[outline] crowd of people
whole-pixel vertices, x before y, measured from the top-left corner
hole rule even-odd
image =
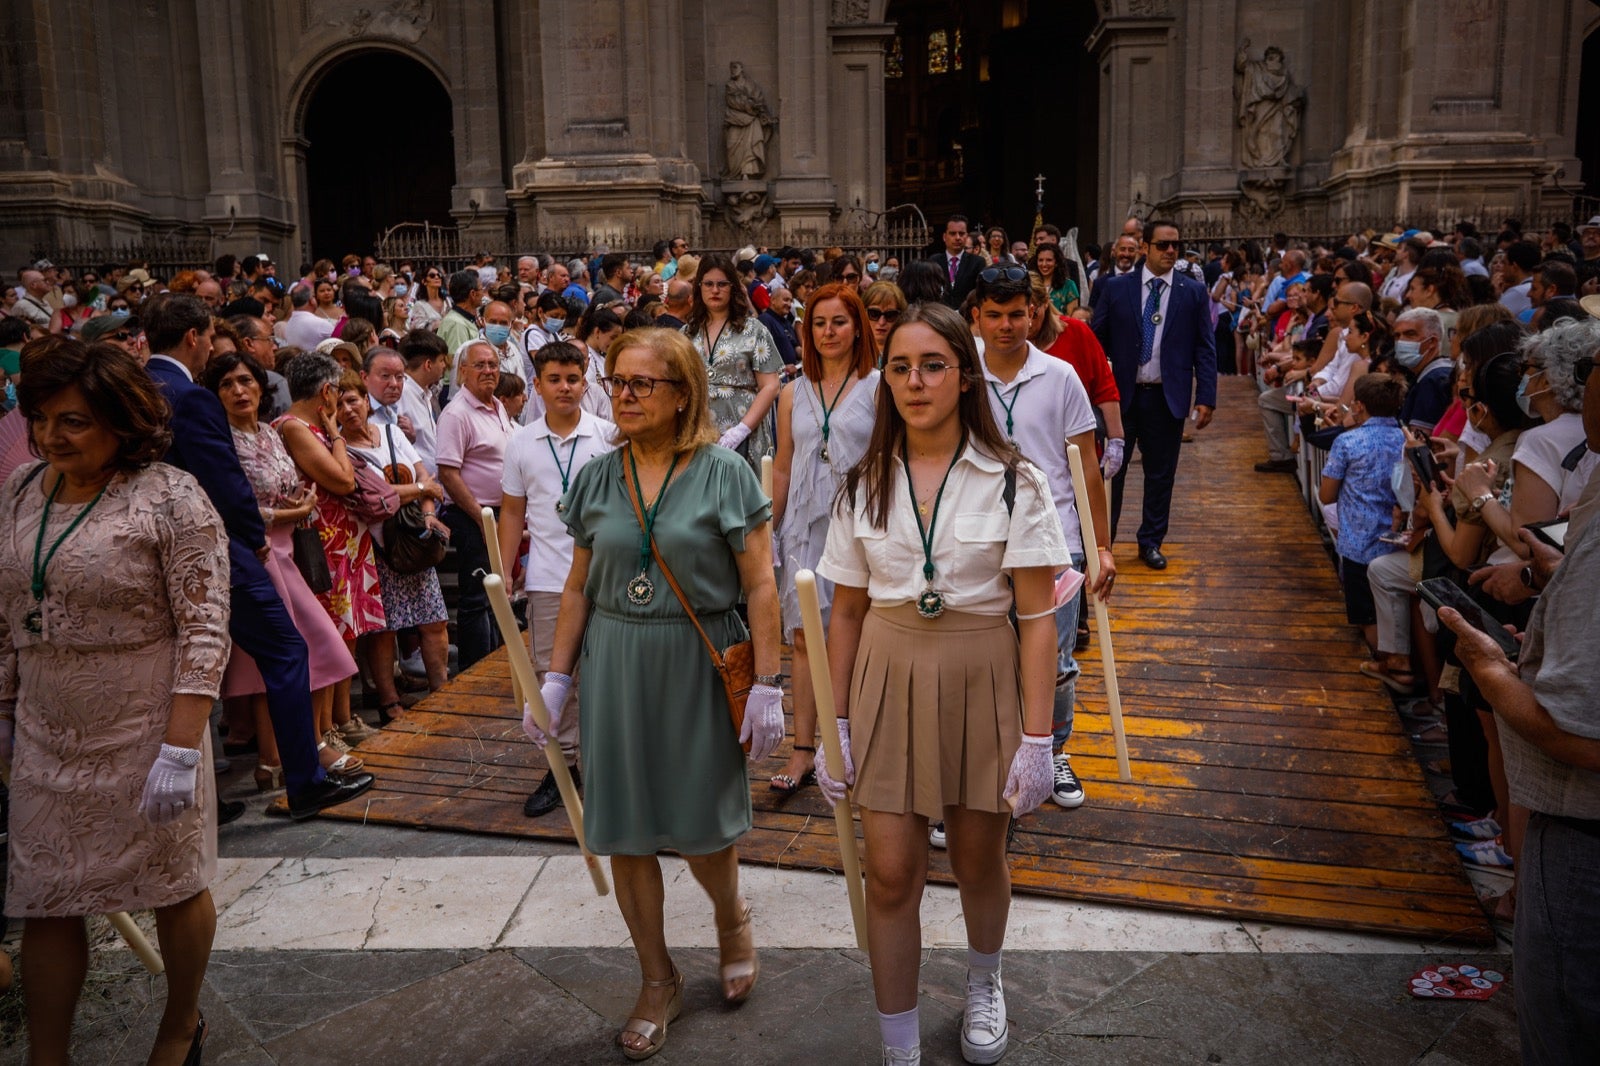
[[[1470,225],[1446,242],[1412,231],[1353,238],[1340,247],[1187,248],[1178,224],[1131,219],[1103,256],[1042,225],[1027,243],[953,215],[928,258],[789,248],[693,253],[683,238],[662,241],[643,264],[617,252],[563,262],[530,253],[503,270],[487,255],[462,268],[351,256],[305,264],[288,280],[264,254],[158,278],[140,264],[69,275],[43,260],[22,271],[0,310],[0,372],[31,449],[0,491],[12,533],[0,547],[0,761],[14,764],[9,905],[54,992],[29,1013],[36,1055],[65,1050],[83,961],[82,914],[154,906],[164,940],[185,943],[153,1060],[202,1045],[197,975],[204,971],[217,826],[237,813],[217,801],[209,712],[221,700],[225,757],[254,756],[257,787],[286,790],[290,816],[306,817],[370,788],[359,745],[408,712],[404,691],[436,690],[499,644],[484,580],[492,565],[480,512],[493,510],[557,745],[583,790],[587,845],[609,857],[644,983],[617,1043],[631,1060],[655,1054],[682,1002],[684,979],[666,950],[659,850],[683,853],[714,906],[725,1002],[743,1003],[759,976],[749,905],[739,893],[736,841],[751,825],[749,771],[785,739],[780,647],[793,646],[793,752],[765,785],[780,799],[815,784],[833,801],[852,788],[867,837],[869,952],[886,1062],[918,1062],[917,917],[930,845],[949,849],[970,938],[961,1049],[968,1062],[996,1062],[1009,1040],[1000,960],[1010,888],[1003,855],[1009,822],[1048,801],[1070,810],[1087,800],[1069,755],[1087,596],[1110,597],[1125,479],[1136,448],[1144,481],[1136,558],[1160,572],[1181,442],[1212,420],[1219,372],[1256,375],[1269,452],[1260,472],[1296,470],[1297,437],[1329,450],[1321,481],[1350,613],[1375,653],[1363,673],[1434,702],[1450,741],[1466,856],[1507,864],[1527,847],[1526,753],[1497,726],[1492,666],[1413,596],[1418,578],[1450,575],[1501,620],[1526,625],[1539,587],[1560,584],[1540,540],[1525,533],[1593,500],[1581,407],[1600,329],[1573,297],[1600,272],[1600,220],[1540,244],[1510,233],[1487,264]],[[817,571],[846,776],[834,781],[817,752],[818,712],[794,584],[800,569]],[[706,650],[749,640],[755,673],[741,717]],[[93,852],[46,864],[64,819],[97,818]],[[533,819],[563,806],[552,771],[523,802]],[[104,777],[72,784],[74,768],[111,746]],[[1081,593],[1056,579],[1087,567],[1086,544],[1100,555]],[[155,852],[179,854],[156,883],[140,872]],[[103,698],[135,675],[147,702]],[[49,714],[86,719],[82,729],[44,729]],[[454,618],[437,571],[454,566]],[[1068,445],[1082,453],[1084,485],[1075,485]],[[773,459],[770,500],[756,476]]]

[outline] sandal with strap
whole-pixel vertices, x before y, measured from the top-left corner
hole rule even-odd
[[[636,1016],[629,1018],[617,1037],[617,1043],[629,1060],[640,1061],[650,1058],[661,1050],[665,1042],[669,1023],[677,1018],[682,1009],[684,982],[684,976],[674,966],[672,975],[669,979],[643,981],[644,988],[657,988],[672,987],[674,990],[662,1022],[657,1023],[645,1018]],[[648,1042],[644,1048],[636,1048],[623,1041],[629,1034],[641,1037]]]
[[[807,769],[797,777],[784,772],[773,775],[769,783],[769,790],[784,797],[791,796],[802,788],[816,781],[814,769]],[[815,753],[816,748],[798,745],[794,745],[794,751],[807,751]]]
[[[754,989],[759,971],[759,963],[752,938],[748,956],[720,964],[720,977],[723,987],[723,999],[726,1006],[739,1006],[747,1000]],[[718,929],[719,953],[726,958],[726,944],[729,939],[749,935],[753,909],[745,901],[740,920],[733,926],[727,929]],[[741,993],[730,993],[729,984],[746,980],[750,981]]]
[[[1359,664],[1358,671],[1365,676],[1379,681],[1395,693],[1402,695],[1410,695],[1416,692],[1417,688],[1415,675],[1411,671],[1391,670],[1380,662],[1368,660]]]
[[[359,757],[350,753],[337,753],[338,757],[330,763],[323,759],[322,752],[332,750],[325,740],[318,745],[319,759],[325,771],[342,775],[348,775],[361,772],[364,768],[364,763]]]

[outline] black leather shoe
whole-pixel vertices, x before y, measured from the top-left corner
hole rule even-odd
[[[1270,473],[1295,473],[1299,467],[1296,460],[1292,458],[1278,460],[1269,460],[1256,463],[1254,467],[1255,472]]]
[[[313,816],[322,809],[348,801],[369,789],[375,781],[370,773],[361,772],[352,774],[327,773],[324,781],[298,793],[290,792],[287,798],[290,819],[300,820]]]
[[[547,772],[546,776],[534,793],[529,796],[524,805],[523,812],[526,817],[539,817],[558,807],[563,806],[563,801],[553,772]],[[575,765],[569,769],[575,786],[581,786],[581,773]]]
[[[246,804],[241,801],[219,801],[217,821],[218,826],[226,825],[242,816],[246,810]]]
[[[1140,560],[1148,567],[1154,570],[1164,570],[1169,563],[1158,547],[1141,547],[1139,553]]]

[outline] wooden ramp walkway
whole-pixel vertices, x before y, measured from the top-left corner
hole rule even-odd
[[[1387,694],[1356,671],[1363,653],[1359,636],[1345,622],[1337,580],[1292,478],[1250,470],[1264,453],[1253,389],[1248,382],[1224,378],[1219,419],[1184,450],[1164,573],[1141,566],[1131,545],[1138,518],[1137,465],[1131,475],[1112,618],[1134,783],[1118,782],[1096,646],[1084,656],[1072,761],[1089,795],[1085,806],[1072,812],[1049,805],[1022,821],[1011,851],[1015,886],[1025,892],[1238,918],[1394,934],[1462,946],[1493,944],[1493,931],[1465,876]],[[570,839],[563,818],[523,819],[520,804],[544,776],[543,761],[521,735],[503,655],[495,655],[458,679],[359,750],[379,782],[364,800],[326,812],[335,818],[553,839]],[[776,757],[753,772],[755,827],[740,845],[744,861],[802,868],[837,868],[832,819],[815,787],[776,805],[765,781],[781,764]],[[933,878],[950,882],[944,856],[933,853]]]

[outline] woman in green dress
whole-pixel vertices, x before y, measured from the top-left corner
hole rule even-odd
[[[594,853],[610,855],[617,898],[639,956],[644,986],[618,1041],[629,1059],[645,1059],[659,1050],[682,1001],[683,978],[671,961],[664,934],[663,883],[657,851],[678,851],[713,902],[719,941],[723,998],[730,1006],[744,1002],[755,985],[757,967],[748,906],[739,894],[736,840],[751,827],[750,792],[741,740],[751,743],[750,760],[765,759],[783,737],[778,597],[772,569],[769,502],[747,462],[716,443],[705,365],[684,335],[648,327],[619,336],[607,351],[605,384],[611,396],[619,448],[579,470],[560,507],[575,544],[542,693],[547,708],[562,708],[574,672],[581,668],[585,681],[580,702],[585,836]],[[752,638],[756,676],[741,733],[734,731],[724,690],[703,642],[651,551],[669,567],[710,639],[719,649]],[[734,609],[742,592],[747,602],[750,630]],[[544,736],[525,720],[530,736],[541,745]]]
[[[783,363],[768,328],[760,322],[730,258],[715,252],[701,260],[692,305],[683,333],[691,339],[709,376],[709,410],[721,445],[739,451],[756,471],[762,458],[775,452],[774,424],[769,416],[779,395]]]

